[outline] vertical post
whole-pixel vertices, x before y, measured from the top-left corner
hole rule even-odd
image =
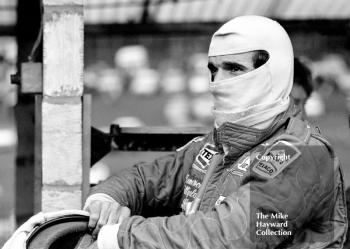
[[[33,215],[34,209],[33,201],[34,197],[34,97],[30,94],[24,94],[18,91],[18,101],[14,109],[15,115],[18,138],[18,143],[16,151],[16,197],[16,204],[15,208],[17,225],[21,224]],[[21,63],[27,61],[29,55],[40,30],[41,12],[40,4],[42,0],[34,0],[30,1],[26,0],[17,0],[17,17],[16,34],[18,49],[17,70],[20,70]],[[41,61],[41,53],[39,53],[35,61]]]
[[[38,93],[35,97],[35,121],[36,119],[34,130],[34,137],[35,135],[34,142],[34,213],[37,213],[41,211],[42,207],[41,208],[42,198],[42,138],[41,140],[42,132],[42,121],[41,123],[42,117],[42,95]]]
[[[83,152],[82,150],[83,164],[82,163],[83,170],[82,179],[83,183],[82,190],[82,204],[84,204],[86,199],[87,198],[90,185],[90,179],[91,157],[91,103],[92,99],[90,94],[84,94],[83,99]]]
[[[88,167],[82,166],[86,160],[83,157],[84,151],[83,146],[90,146],[90,144],[84,144],[83,133],[83,29],[83,0],[43,0],[44,13],[43,18],[43,93],[41,105],[41,143],[42,183],[41,210],[45,212],[66,209],[77,209],[81,208],[84,195],[88,186],[88,181],[83,181],[87,174]]]

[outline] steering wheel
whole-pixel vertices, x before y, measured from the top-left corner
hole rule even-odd
[[[88,223],[89,217],[82,215],[73,214],[75,215],[66,215],[46,222],[34,229],[30,235],[27,240],[27,249],[97,249],[97,243],[92,240],[91,232],[88,227]]]

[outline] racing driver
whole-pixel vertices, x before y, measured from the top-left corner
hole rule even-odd
[[[218,29],[212,37],[208,54],[208,66],[210,73],[209,89],[213,96],[213,114],[215,119],[213,131],[205,136],[196,138],[172,154],[158,159],[151,163],[140,163],[110,178],[93,188],[84,208],[90,213],[89,225],[93,230],[99,249],[136,248],[200,248],[204,249],[223,248],[342,248],[347,230],[347,222],[342,173],[339,162],[331,146],[312,125],[297,116],[300,112],[290,96],[293,80],[293,50],[290,39],[286,32],[276,21],[260,16],[241,16],[231,20]]]

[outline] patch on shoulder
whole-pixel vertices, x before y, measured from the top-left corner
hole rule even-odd
[[[301,154],[300,150],[294,145],[284,140],[281,140],[275,143],[262,154],[255,157],[254,164],[252,168],[254,172],[261,176],[269,178],[274,178],[285,168],[298,158]]]

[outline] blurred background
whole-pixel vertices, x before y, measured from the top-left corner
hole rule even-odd
[[[295,87],[292,94],[305,100],[305,113],[312,122],[318,125],[322,133],[333,144],[345,171],[346,186],[350,185],[350,139],[349,120],[350,98],[350,5],[346,0],[154,0],[85,0],[85,49],[84,54],[85,70],[84,75],[85,93],[92,93],[92,125],[107,132],[111,123],[127,126],[212,126],[211,98],[208,92],[207,50],[212,33],[224,22],[236,16],[246,14],[256,14],[274,18],[282,24],[289,34],[293,43],[295,55],[312,72],[308,83],[302,83],[301,88]],[[32,192],[33,184],[34,96],[19,93],[17,87],[10,83],[10,75],[15,73],[20,62],[26,61],[39,32],[41,14],[39,0],[0,0],[0,246],[15,228],[16,223],[29,216],[33,207]],[[116,169],[130,165],[137,157],[113,152],[93,167],[91,173],[91,182],[95,183],[114,173]],[[312,86],[313,90],[305,90],[305,84]],[[140,154],[143,159],[154,156]],[[28,197],[16,199],[19,195]]]

